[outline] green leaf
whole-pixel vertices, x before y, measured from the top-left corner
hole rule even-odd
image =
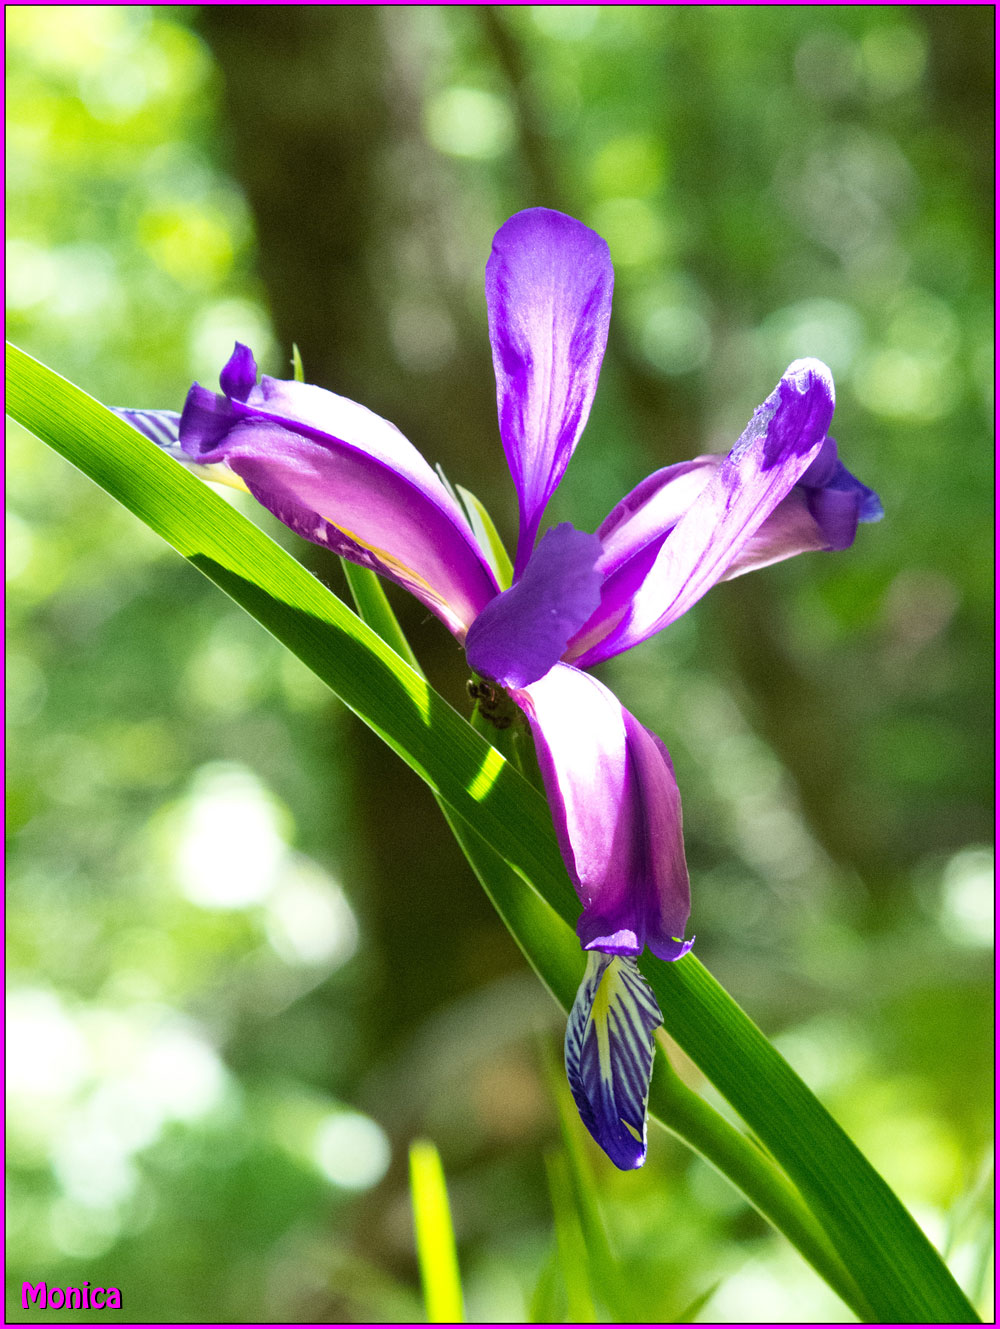
[[[594,1323],[598,1322],[589,1275],[588,1251],[576,1207],[569,1165],[563,1152],[547,1155],[545,1161],[548,1184],[555,1222],[556,1244],[559,1267],[567,1294],[567,1322],[572,1323]]]
[[[434,1144],[428,1141],[414,1141],[409,1152],[411,1195],[417,1251],[428,1319],[429,1323],[459,1323],[463,1321],[463,1301],[453,1226],[441,1160]]]
[[[173,545],[305,662],[439,794],[460,837],[518,875],[485,872],[498,908],[536,967],[565,1006],[572,1001],[582,966],[577,952],[574,974],[568,945],[555,940],[561,925],[570,937],[580,907],[562,865],[545,802],[536,790],[372,630],[256,526],[123,421],[17,348],[8,348],[6,409],[17,420],[69,459]],[[647,957],[641,964],[665,1015],[665,1028],[723,1094],[785,1172],[861,1292],[861,1299],[842,1283],[838,1289],[863,1316],[887,1322],[971,1323],[978,1318],[945,1266],[902,1204],[767,1039],[692,954],[671,965]],[[807,1221],[793,1241],[813,1248],[822,1266],[822,1248],[809,1238]]]
[[[586,1132],[575,1108],[563,1067],[548,1054],[545,1067],[549,1089],[556,1103],[565,1155],[567,1174],[586,1249],[588,1266],[593,1272],[593,1283],[599,1299],[610,1313],[613,1322],[622,1323],[639,1322],[649,1317],[640,1313],[639,1303],[623,1280],[621,1266],[612,1249],[600,1210],[595,1178],[585,1151]]]
[[[487,552],[499,585],[502,590],[511,587],[513,579],[513,566],[495,525],[487,509],[473,493],[459,484],[457,489],[477,539],[482,549]]]
[[[564,1297],[560,1300],[561,1291],[558,1249],[554,1241],[544,1261],[535,1287],[530,1298],[528,1309],[528,1323],[553,1324],[564,1320]]]
[[[293,379],[297,382],[305,382],[304,368],[300,352],[297,344],[293,343],[291,364],[293,369]]]

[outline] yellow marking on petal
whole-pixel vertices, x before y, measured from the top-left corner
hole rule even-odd
[[[610,1006],[613,983],[609,981],[614,973],[617,962],[617,956],[608,964],[596,990],[592,1007],[593,1018],[603,1023],[607,1022]]]
[[[407,582],[419,586],[440,603],[444,603],[427,581],[407,565],[386,551],[361,538],[358,534],[345,527],[342,523],[319,514],[322,519],[359,547],[371,553],[389,569],[405,578]]]
[[[186,461],[181,463],[194,474],[207,481],[239,490],[249,493],[250,491],[244,480],[223,463],[213,463],[205,465],[199,463]]]
[[[626,605],[603,619],[584,637],[578,637],[564,655],[564,660],[571,663],[612,634],[620,626],[630,606]]]
[[[485,755],[481,766],[468,787],[468,791],[472,798],[481,801],[492,789],[505,763],[501,754],[495,749],[490,747]]]
[[[610,1084],[612,1077],[611,1046],[609,1023],[609,1014],[613,988],[613,981],[609,981],[615,970],[618,958],[614,958],[607,967],[601,978],[594,996],[591,1012],[597,1043],[599,1068],[601,1079]]]

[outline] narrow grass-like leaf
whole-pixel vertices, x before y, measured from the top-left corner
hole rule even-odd
[[[459,484],[457,489],[477,539],[483,549],[489,553],[491,565],[502,589],[510,588],[513,580],[513,566],[509,556],[490,514],[483,503],[473,493]]]
[[[580,907],[562,865],[545,802],[534,788],[366,625],[273,541],[202,483],[91,398],[14,347],[7,356],[7,410],[14,418],[60,452],[177,548],[307,664],[440,795],[460,833],[472,835],[517,872],[494,898],[514,934],[563,920],[570,935]],[[671,965],[647,957],[641,965],[657,996],[668,1032],[722,1092],[793,1182],[864,1296],[860,1313],[885,1322],[973,1323],[975,1312],[922,1232],[890,1189],[765,1037],[692,954]],[[547,947],[543,975],[564,1005],[572,1001],[580,971],[571,976],[566,946]]]
[[[588,1252],[576,1206],[569,1166],[564,1153],[547,1154],[545,1161],[548,1184],[554,1219],[559,1266],[567,1295],[567,1322],[572,1323],[597,1323],[598,1319],[591,1288]]]
[[[679,1324],[694,1322],[697,1316],[712,1298],[720,1285],[717,1281],[687,1304],[677,1316],[675,1322]]]
[[[565,1298],[560,1296],[563,1291],[560,1281],[558,1249],[554,1240],[545,1258],[535,1287],[529,1300],[528,1315],[528,1323],[554,1324],[565,1320]]]
[[[293,371],[293,377],[296,382],[305,382],[305,373],[300,351],[297,344],[293,343],[292,350],[291,364]]]
[[[649,1318],[639,1313],[639,1299],[633,1296],[623,1280],[621,1267],[612,1249],[598,1203],[597,1186],[584,1146],[585,1131],[571,1096],[563,1067],[550,1055],[545,1055],[545,1072],[550,1092],[557,1107],[568,1175],[587,1253],[588,1266],[592,1271],[597,1298],[609,1312],[614,1322],[629,1323]]]
[[[436,1146],[428,1141],[414,1141],[410,1148],[410,1182],[416,1243],[428,1321],[432,1323],[459,1323],[463,1321],[463,1301],[454,1232],[442,1165]]]

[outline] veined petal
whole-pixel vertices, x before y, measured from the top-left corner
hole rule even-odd
[[[541,772],[563,858],[584,908],[577,929],[583,948],[636,957],[647,946],[662,959],[675,960],[691,946],[682,939],[690,908],[689,884],[683,845],[680,797],[668,751],[658,738],[640,724],[598,680],[566,664],[557,664],[541,679],[512,694],[531,724]]]
[[[588,417],[606,344],[613,285],[613,271],[606,241],[577,220],[550,209],[536,208],[517,213],[497,231],[486,269],[486,294],[497,394],[500,432],[518,496],[521,524],[515,567],[516,576],[526,567],[545,506],[563,474]]]
[[[659,546],[701,494],[722,461],[722,456],[708,455],[660,469],[651,474],[622,499],[603,521],[597,532],[602,544],[601,568],[606,577],[610,577],[650,544]]]
[[[585,974],[570,1014],[565,1039],[565,1063],[570,1088],[582,1120],[593,1137],[619,1170],[640,1168],[646,1156],[646,1109],[655,1048],[653,1034],[663,1019],[654,995],[632,959],[590,951]]]
[[[836,441],[828,437],[816,459],[796,485],[740,551],[725,573],[726,580],[810,550],[830,552],[844,551],[853,544],[858,524],[879,521],[884,513],[877,494],[861,482],[838,460]]]
[[[562,656],[571,636],[584,624],[599,604],[601,577],[595,566],[602,551],[598,536],[583,533],[566,523],[548,530],[533,552],[521,577],[507,590],[489,602],[470,628],[465,642],[467,659],[473,670],[507,688],[520,688],[543,677]]]
[[[112,408],[115,414],[122,418],[160,448],[180,460],[189,460],[182,452],[178,438],[180,415],[177,411],[163,410],[120,408]]]
[[[115,414],[122,418],[162,450],[203,479],[247,491],[245,483],[225,466],[213,464],[204,465],[193,460],[181,447],[178,436],[181,416],[176,411],[120,408],[112,408]]]
[[[209,393],[197,384],[190,390],[180,425],[181,446],[200,462],[222,462],[244,482],[254,497],[294,531],[400,583],[438,615],[459,639],[499,588],[464,514],[436,473],[397,428],[361,405],[313,385],[264,377],[260,385],[247,390],[245,401]],[[242,359],[234,365],[235,352],[226,369],[239,391],[246,389],[247,364]]]
[[[590,649],[604,640],[627,615],[636,593],[649,574],[665,541],[723,464],[724,456],[708,455],[652,473],[615,507],[598,530],[603,550],[598,566],[603,575],[600,607],[573,639],[564,658],[587,665],[604,656]],[[827,436],[816,457],[798,481],[742,546],[719,580],[726,580],[808,551],[843,551],[853,543],[859,522],[875,522],[884,514],[877,494],[857,479],[838,459],[836,442]]]
[[[646,565],[636,586],[636,571],[625,561],[607,578],[600,609],[571,646],[570,655],[586,667],[636,645],[682,615],[736,564],[746,547],[821,453],[834,407],[833,381],[828,369],[817,360],[794,361],[768,399],[759,407],[731,452],[723,458],[653,556],[653,545],[647,542],[640,553]]]

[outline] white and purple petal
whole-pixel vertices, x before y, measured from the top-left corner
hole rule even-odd
[[[632,959],[590,951],[585,974],[570,1014],[565,1037],[565,1063],[569,1085],[583,1123],[614,1164],[623,1171],[639,1168],[645,1160],[648,1093],[655,1049],[653,1034],[663,1017],[651,990]]]
[[[211,393],[196,384],[189,393],[180,425],[181,446],[200,463],[222,462],[241,479],[259,502],[304,538],[323,545],[400,583],[437,614],[460,640],[499,587],[462,510],[432,468],[394,426],[361,405],[313,385],[264,377],[259,386],[247,387],[249,364],[238,348],[224,370],[224,378],[247,398],[243,401]]]
[[[565,523],[547,530],[532,554],[523,573],[510,588],[489,602],[471,626],[465,644],[467,660],[474,671],[506,688],[520,688],[543,677],[562,656],[572,635],[588,620],[600,601],[601,574],[595,568],[601,553],[600,540]]]
[[[665,960],[677,959],[690,947],[682,939],[690,908],[690,891],[683,844],[680,797],[669,754],[661,741],[638,722],[600,681],[566,664],[557,664],[541,679],[511,694],[528,718],[562,856],[584,908],[576,928],[583,948],[636,957],[646,947]]]
[[[651,530],[643,530],[644,504],[639,504],[636,528],[642,542],[635,551],[636,564],[629,557],[628,520],[615,520],[609,533],[612,552],[600,608],[570,646],[569,657],[587,667],[640,643],[682,615],[737,563],[753,539],[823,451],[835,405],[831,372],[816,359],[793,362],[769,398],[758,408],[731,453],[709,466],[691,462],[665,485],[664,506],[677,508],[682,493],[693,493],[690,503],[658,544]],[[657,502],[656,485],[650,485],[647,501]]]
[[[606,241],[577,220],[546,208],[533,208],[514,215],[497,231],[486,269],[486,294],[497,394],[500,432],[519,500],[520,532],[514,571],[519,574],[526,566],[544,509],[559,482],[589,416],[607,340],[613,285],[613,271]]]

